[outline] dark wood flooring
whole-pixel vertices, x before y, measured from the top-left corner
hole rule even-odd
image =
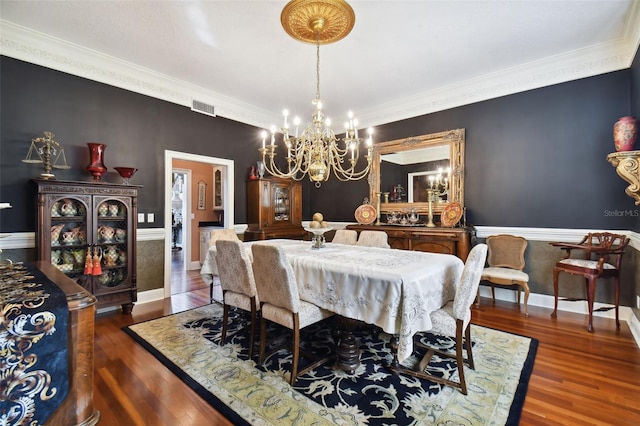
[[[617,331],[613,319],[594,318],[595,333],[586,332],[586,316],[559,311],[557,320],[550,318],[550,309],[529,306],[530,318],[524,318],[517,304],[483,299],[480,308],[473,308],[473,323],[537,338],[540,343],[522,415],[521,425],[640,425],[640,352],[626,323]],[[94,402],[102,417],[100,425],[161,425],[174,426],[197,425],[227,425],[231,424],[150,354],[120,329],[124,326],[193,308],[209,303],[209,288],[201,279],[197,270],[172,274],[172,280],[183,280],[172,284],[176,290],[171,298],[134,306],[132,316],[113,311],[99,314],[96,321]],[[218,285],[215,296],[221,297]]]

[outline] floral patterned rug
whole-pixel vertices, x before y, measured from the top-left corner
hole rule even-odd
[[[248,315],[242,310],[232,311],[226,345],[220,346],[222,306],[216,303],[196,309],[125,327],[125,331],[166,365],[234,424],[257,425],[420,425],[430,424],[451,425],[514,425],[518,424],[537,348],[537,340],[479,326],[472,326],[472,335],[475,370],[464,369],[469,392],[466,396],[453,388],[408,376],[392,374],[385,366],[391,358],[388,342],[390,337],[375,326],[364,325],[356,331],[361,350],[361,366],[352,377],[329,363],[299,377],[293,387],[288,384],[291,356],[288,350],[274,352],[261,366],[248,359]],[[334,317],[303,330],[301,339],[307,350],[321,356],[333,347]],[[428,369],[431,373],[457,379],[456,363],[445,359],[433,359]],[[453,342],[423,333],[418,338],[450,348]],[[282,335],[290,336],[289,331],[278,326],[269,326],[268,336]],[[408,365],[418,362],[422,354],[416,353],[402,364]],[[304,368],[305,359],[301,357],[300,364]]]

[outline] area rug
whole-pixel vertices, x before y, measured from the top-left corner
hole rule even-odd
[[[125,327],[125,331],[161,361],[209,403],[236,425],[421,425],[431,424],[450,425],[516,425],[519,421],[537,348],[537,340],[488,328],[472,325],[472,335],[475,370],[464,370],[469,392],[466,396],[456,389],[408,376],[393,374],[384,366],[392,359],[388,343],[390,336],[374,326],[364,326],[355,331],[361,347],[361,365],[352,377],[330,363],[298,378],[293,387],[288,384],[291,359],[289,351],[283,350],[274,353],[260,366],[248,358],[248,316],[242,310],[232,311],[226,345],[220,346],[222,306],[215,304]],[[306,328],[301,339],[307,350],[320,355],[332,348],[334,324],[325,322]],[[430,373],[457,379],[456,363],[444,358],[431,361]],[[443,347],[451,347],[453,342],[423,333],[418,338]],[[402,364],[410,365],[419,361],[421,354],[417,353]],[[270,325],[269,336],[287,331]]]

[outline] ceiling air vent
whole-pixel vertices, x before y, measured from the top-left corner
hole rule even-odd
[[[194,111],[211,116],[215,117],[214,106],[199,101],[193,100],[192,101],[192,105],[191,110]]]

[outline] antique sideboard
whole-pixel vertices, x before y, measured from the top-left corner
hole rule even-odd
[[[432,228],[421,226],[370,225],[347,225],[347,229],[355,230],[359,233],[364,230],[374,230],[386,232],[388,236],[388,241],[391,248],[409,250],[451,254],[455,255],[465,262],[469,252],[475,243],[476,235],[475,229],[471,226],[455,228],[438,227]]]

